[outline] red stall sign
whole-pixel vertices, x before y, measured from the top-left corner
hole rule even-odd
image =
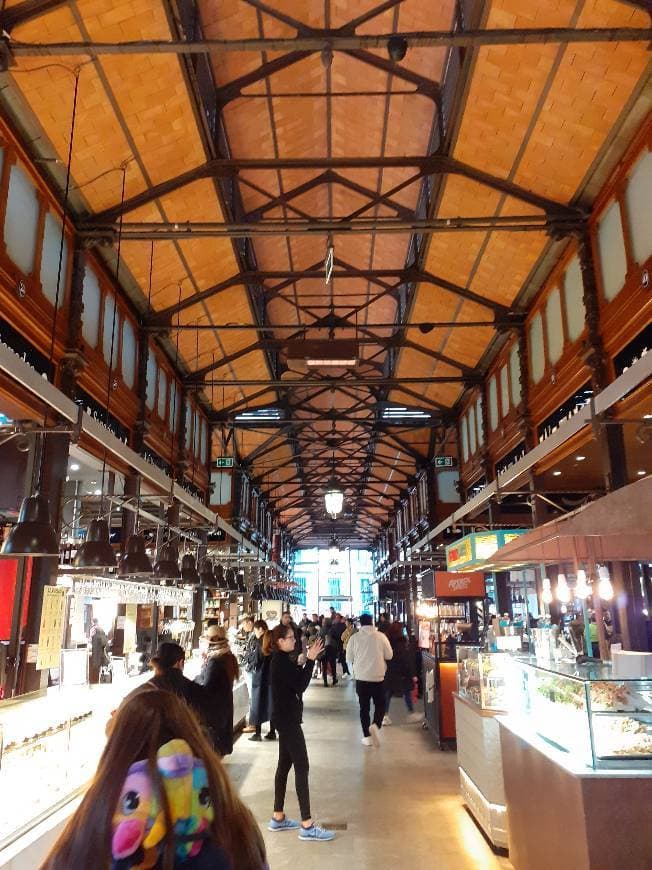
[[[486,593],[484,572],[446,572],[442,571],[434,573],[435,581],[435,598],[484,598]]]

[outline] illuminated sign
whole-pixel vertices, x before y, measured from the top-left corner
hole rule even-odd
[[[447,546],[446,551],[447,568],[451,571],[458,571],[479,565],[488,559],[500,548],[528,530],[524,529],[513,529],[511,530],[502,530],[472,533]]]
[[[437,571],[434,576],[435,582],[435,594],[437,598],[485,597],[485,582],[483,572],[441,572]]]

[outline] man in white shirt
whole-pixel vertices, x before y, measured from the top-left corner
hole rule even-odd
[[[385,712],[384,679],[388,660],[392,659],[393,653],[389,639],[374,627],[371,615],[363,613],[360,618],[360,631],[351,636],[347,645],[346,659],[356,680],[356,691],[358,695],[360,708],[360,718],[363,732],[362,745],[380,747],[380,731]],[[371,724],[370,709],[372,699],[374,704],[374,718]]]

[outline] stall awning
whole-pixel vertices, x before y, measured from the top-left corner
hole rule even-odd
[[[598,561],[647,561],[652,555],[652,476],[648,476],[584,506],[560,518],[538,527],[513,540],[498,550],[479,567],[485,570],[514,568],[528,564],[549,563],[594,559]]]

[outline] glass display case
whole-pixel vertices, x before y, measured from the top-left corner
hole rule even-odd
[[[515,695],[522,714],[526,715],[539,735],[562,750],[571,753],[591,768],[630,768],[634,766],[652,769],[652,678],[627,679],[614,678],[609,665],[581,665],[558,663],[551,668],[520,660],[518,670],[521,682]]]
[[[487,652],[477,647],[462,646],[457,648],[457,690],[459,695],[473,702],[483,709],[499,712],[508,710],[510,705],[509,699],[515,681],[510,677],[514,659],[509,653],[499,652]]]

